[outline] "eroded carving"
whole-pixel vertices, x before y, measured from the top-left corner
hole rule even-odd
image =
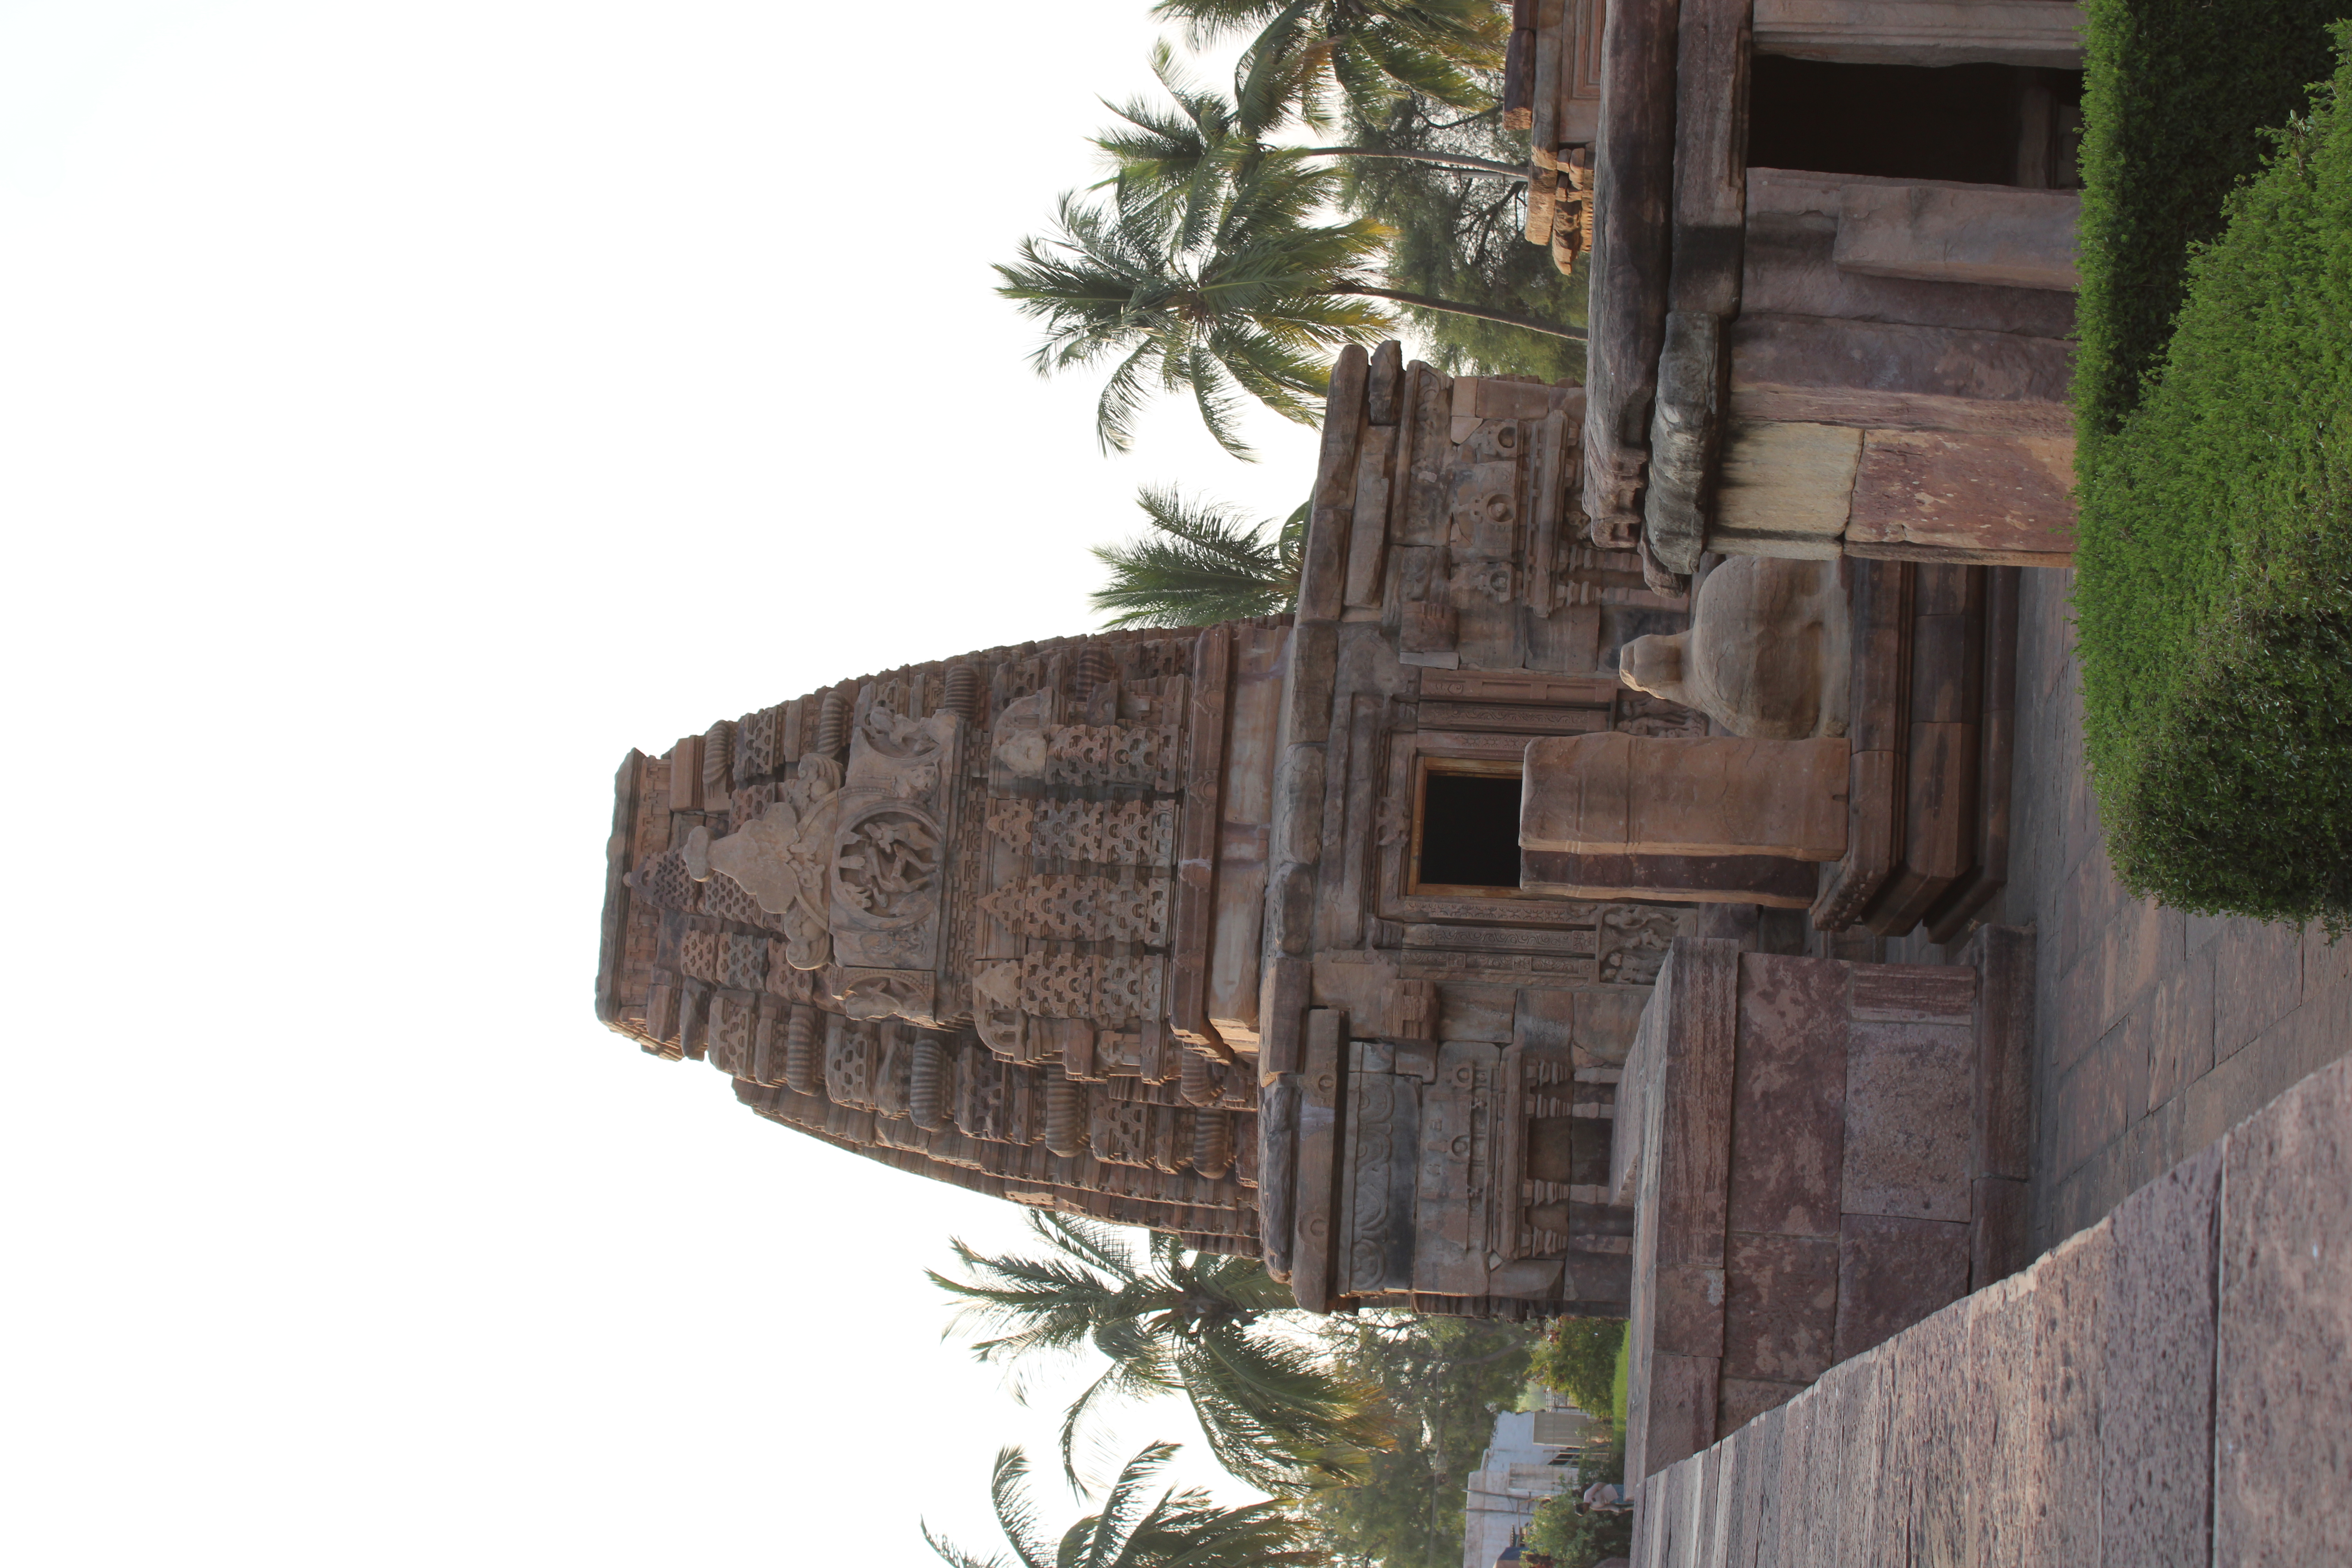
[[[1634,905],[1612,904],[1602,906],[1598,931],[1598,978],[1604,983],[1635,985],[1654,984],[1680,922],[1673,911]]]
[[[1170,886],[1160,878],[1125,886],[1100,876],[1051,875],[1025,879],[995,890],[981,900],[981,911],[1018,934],[1040,939],[1121,941],[1159,946],[1166,941]]]
[[[691,831],[682,858],[687,874],[700,884],[720,876],[750,896],[760,910],[775,917],[784,937],[786,963],[796,970],[820,969],[832,956],[827,915],[829,870],[839,805],[841,768],[828,758],[804,758],[797,777],[776,802],[737,832],[715,840],[705,827]]]

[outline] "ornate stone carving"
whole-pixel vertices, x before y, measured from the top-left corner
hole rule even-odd
[[[755,992],[764,989],[768,971],[770,942],[767,938],[730,932],[721,940],[720,982],[729,987]]]
[[[646,857],[628,877],[627,886],[657,909],[692,913],[700,908],[701,889],[688,872],[681,850],[667,850]]]
[[[1349,1188],[1343,1196],[1344,1249],[1339,1258],[1341,1276],[1349,1289],[1366,1291],[1387,1289],[1392,1229],[1411,1226],[1410,1201],[1412,1177],[1399,1173],[1399,1153],[1409,1169],[1415,1159],[1412,1145],[1397,1150],[1400,1083],[1391,1073],[1360,1072],[1351,1075],[1347,1087]],[[1398,1198],[1404,1199],[1405,1213],[1391,1215]]]
[[[820,969],[832,954],[827,923],[828,885],[840,795],[840,768],[824,758],[804,760],[798,778],[759,817],[728,837],[713,839],[705,828],[693,829],[686,847],[686,869],[699,883],[721,875],[747,893],[761,911],[776,917],[785,940],[787,963],[795,969]]]
[[[724,801],[734,788],[733,762],[734,722],[721,720],[710,726],[704,737],[702,769],[703,799],[712,803]]]
[[[1192,1116],[1191,1163],[1197,1173],[1212,1179],[1223,1177],[1233,1168],[1234,1154],[1232,1118],[1223,1110],[1196,1110]]]
[[[1105,878],[1067,875],[1049,875],[1026,879],[997,889],[981,900],[981,910],[1017,934],[1042,939],[1116,941],[1162,946],[1166,940],[1170,886],[1164,879],[1150,879],[1126,886]]]
[[[1181,754],[1177,728],[1171,723],[1156,729],[1115,724],[1060,726],[1050,731],[1042,777],[1050,784],[1081,786],[1104,784],[1134,785],[1163,792],[1174,791]]]
[[[898,1118],[908,1116],[909,1110],[915,1032],[902,1024],[884,1023],[877,1025],[874,1092],[876,1111],[881,1116]]]
[[[1155,954],[1134,958],[1061,953],[1041,953],[981,966],[974,973],[975,1015],[1000,1015],[1009,1013],[1055,1018],[1087,1019],[1105,1028],[1117,1028],[1160,1016],[1164,960]],[[983,1023],[982,1037],[989,1038],[989,1027]]]
[[[1176,819],[1175,802],[1144,800],[1118,802],[998,799],[988,803],[988,831],[1016,852],[1036,858],[1127,866],[1164,866],[1172,863]]]
[[[879,1050],[877,1026],[869,1021],[828,1018],[824,1065],[824,1086],[826,1098],[834,1103],[857,1110],[875,1110]]]
[[[743,717],[735,727],[732,752],[732,777],[739,789],[746,784],[778,771],[782,765],[780,743],[783,708],[777,705]]]
[[[739,989],[722,989],[714,993],[709,1048],[714,1064],[731,1077],[750,1079],[755,1075],[755,1047],[760,1016],[757,994]]]
[[[1663,698],[1630,691],[1618,699],[1616,721],[1613,727],[1620,731],[1647,738],[1694,737],[1706,735],[1708,728],[1706,714]]]
[[[792,1005],[785,1027],[783,1074],[785,1083],[798,1093],[813,1095],[819,1089],[821,1068],[819,1047],[820,1016],[812,1005]]]
[[[718,933],[703,930],[689,930],[680,937],[677,963],[679,970],[688,977],[716,984],[720,979],[719,937]]]
[[[954,1072],[956,1058],[939,1036],[927,1034],[914,1041],[910,1058],[908,1100],[909,1117],[918,1127],[935,1131],[949,1123],[949,1108],[955,1096]]]
[[[1047,1068],[1045,1084],[1045,1144],[1055,1155],[1072,1156],[1086,1152],[1088,1115],[1088,1091],[1087,1086],[1071,1081],[1055,1068]]]
[[[833,848],[830,928],[835,956],[845,967],[931,971],[937,963],[943,874],[942,781],[956,753],[958,720],[948,713],[911,721],[878,702],[869,706],[854,736]]]
[[[1794,740],[1845,734],[1850,660],[1847,602],[1834,562],[1737,555],[1727,560],[1704,579],[1687,632],[1637,637],[1621,654],[1622,678],[1628,687],[1704,711],[1732,734],[1753,739]]]
[[[1635,985],[1654,984],[1680,922],[1673,911],[1634,905],[1612,904],[1601,906],[1598,937],[1598,978],[1604,983]]]
[[[848,1017],[864,1019],[903,1018],[929,1019],[935,1016],[935,980],[929,971],[889,969],[849,969],[832,965],[824,972],[824,990]]]
[[[936,910],[940,868],[940,837],[937,824],[922,813],[898,806],[886,806],[866,812],[840,828],[835,870],[839,897],[877,921],[901,923],[924,918]]]

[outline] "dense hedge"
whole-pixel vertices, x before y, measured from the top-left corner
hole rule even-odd
[[[2110,431],[2138,400],[2143,376],[2158,363],[2182,300],[2184,272],[2189,250],[2219,234],[2225,195],[2259,168],[2267,145],[2262,133],[2304,110],[2307,88],[2333,68],[2328,26],[2352,10],[2352,0],[2089,0],[2086,5],[2081,241],[2083,258],[2076,398],[2087,427]]]
[[[2082,511],[2076,594],[2089,759],[2118,877],[2135,891],[2190,910],[2352,925],[2352,52],[2314,95],[2308,118],[2289,118],[2263,172],[2218,205],[2227,227],[2187,259],[2184,305],[2129,408],[2084,392],[2078,459]],[[2153,261],[2114,255],[2112,230],[2098,251],[2085,245],[2086,278],[2154,277]],[[2112,101],[2138,102],[2139,89],[2094,80]],[[2084,373],[2121,374],[2094,352],[2086,331]],[[2156,158],[2132,179],[2169,177]],[[2129,195],[2106,193],[2110,211]]]

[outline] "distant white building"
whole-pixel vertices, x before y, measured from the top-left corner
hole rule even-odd
[[[1543,1499],[1570,1489],[1575,1479],[1574,1454],[1588,1443],[1609,1441],[1609,1422],[1564,1405],[1549,1411],[1499,1413],[1479,1468],[1469,1477],[1465,1505],[1464,1568],[1495,1568]]]

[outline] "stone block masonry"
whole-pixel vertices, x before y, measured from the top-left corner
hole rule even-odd
[[[1902,1563],[2071,1568],[2352,1563],[2352,1061],[2339,1061],[2311,1077],[2016,1275],[1968,1297],[1824,1373],[1808,1390],[1647,1479],[1637,1494],[1635,1568],[1875,1568]]]

